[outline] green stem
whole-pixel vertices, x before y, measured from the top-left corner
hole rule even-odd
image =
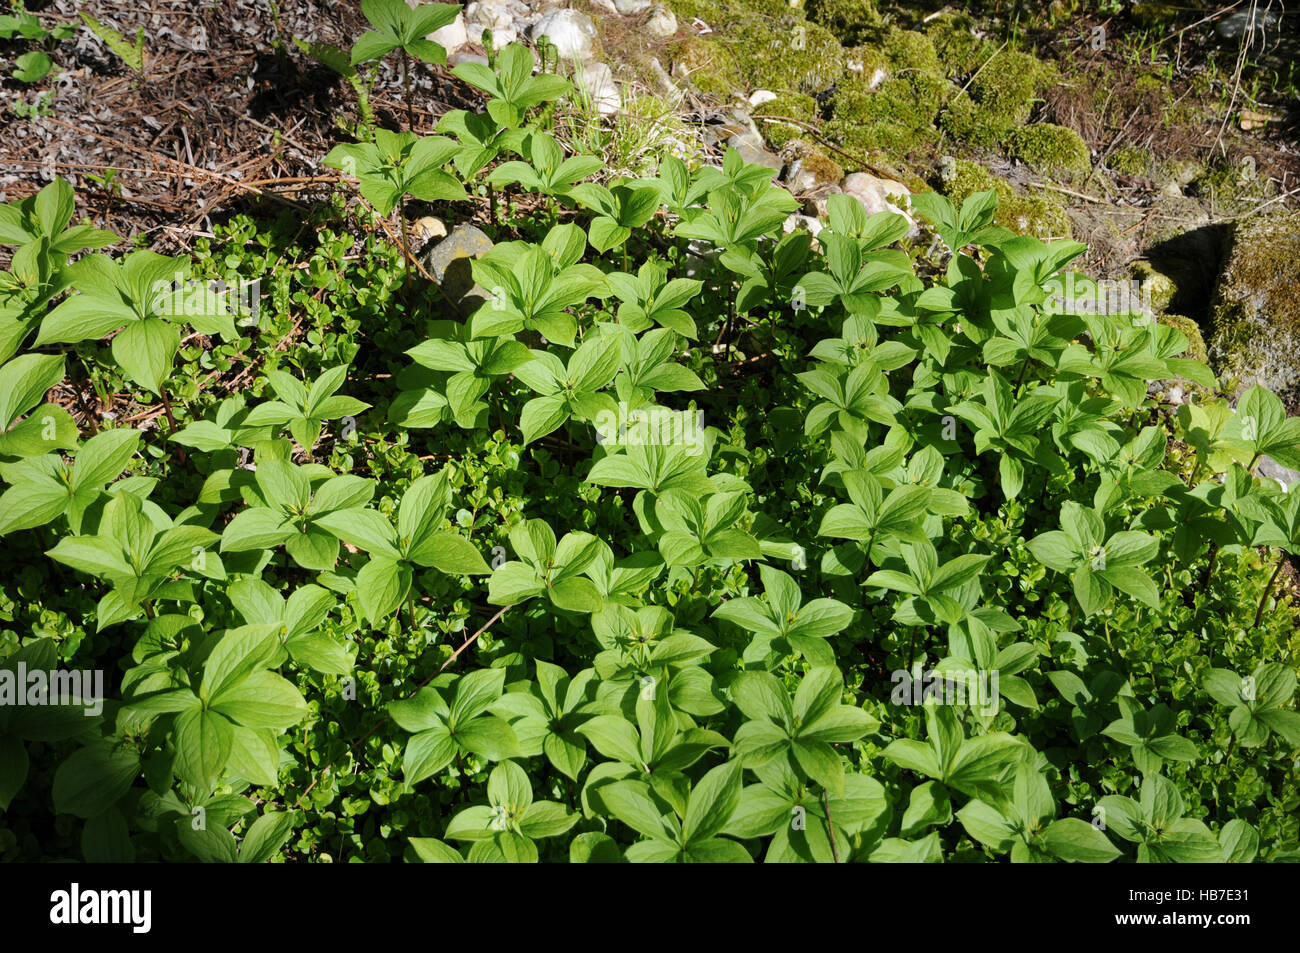
[[[405,213],[405,198],[403,194],[398,207],[401,235],[403,247],[404,269],[404,292],[408,306],[411,301],[411,273],[412,257],[409,244],[407,223]]]
[[[1265,608],[1273,587],[1285,564],[1285,553],[1280,552],[1276,567],[1266,586],[1255,615],[1254,624],[1255,629],[1260,625]]]
[[[160,394],[165,413],[170,425],[170,435],[175,435],[179,430],[166,389],[165,384],[160,387]],[[187,463],[187,458],[184,448],[178,446],[178,458],[181,464]]]
[[[411,91],[409,61],[409,56],[404,48],[401,56],[408,125],[408,129],[413,130],[414,123],[413,118],[412,95]]]
[[[910,674],[914,664],[914,653],[917,630],[917,626],[912,626],[910,631],[907,669]]]

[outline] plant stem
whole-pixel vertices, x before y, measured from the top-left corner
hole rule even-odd
[[[408,125],[408,129],[414,131],[413,113],[409,63],[409,56],[404,48],[401,57]]]
[[[1219,546],[1217,542],[1212,542],[1210,550],[1210,557],[1207,565],[1201,577],[1198,588],[1204,590],[1208,587],[1219,552]]]
[[[408,592],[408,606],[409,618],[411,629],[414,633],[417,627],[415,613],[414,584],[413,582]]]
[[[1285,564],[1285,552],[1280,552],[1276,567],[1266,586],[1255,616],[1253,628],[1257,628],[1260,624],[1264,610],[1274,585]]]
[[[160,394],[165,413],[170,425],[170,435],[174,436],[178,432],[179,428],[173,413],[172,406],[164,385],[160,387]],[[183,447],[178,447],[178,459],[184,465],[187,461],[187,457]]]
[[[407,222],[405,214],[405,196],[403,195],[398,206],[404,264],[404,292],[408,307],[411,302],[411,271],[412,257],[409,244]]]
[[[915,642],[917,630],[917,626],[912,626],[910,631],[907,670],[911,672],[914,662],[914,654]]]
[[[835,832],[829,802],[829,793],[823,790],[823,801],[826,815],[828,834],[831,847],[833,862],[836,864],[840,863],[837,846],[835,838]]]

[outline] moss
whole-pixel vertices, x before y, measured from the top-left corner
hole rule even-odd
[[[828,29],[846,45],[856,44],[876,34],[881,27],[882,19],[873,0],[807,0],[806,13],[808,19]]]
[[[822,92],[843,78],[847,70],[845,52],[833,34],[825,28],[788,13],[780,16],[748,16],[726,31],[722,38],[734,55],[749,88],[767,88],[776,92],[793,91],[808,93]]]
[[[846,64],[850,80],[861,79],[865,84],[870,84],[872,78],[878,71],[889,72],[889,61],[884,51],[879,45],[866,44],[846,48]]]
[[[1020,234],[1038,237],[1043,239],[1069,237],[1071,233],[1070,221],[1063,207],[1044,195],[1018,195],[1009,182],[994,175],[978,163],[959,159],[952,167],[951,173],[941,184],[941,191],[955,203],[959,205],[972,194],[992,189],[998,192],[999,204],[994,217],[994,222]]]
[[[1141,284],[1143,296],[1149,298],[1152,308],[1157,312],[1163,312],[1167,310],[1178,295],[1179,291],[1178,283],[1175,277],[1160,269],[1157,263],[1147,260],[1139,260],[1130,264],[1130,275]]]
[[[705,37],[688,37],[674,44],[670,53],[673,72],[684,71],[690,83],[704,95],[727,98],[742,85],[740,70],[730,50],[719,42]]]
[[[1148,174],[1152,167],[1152,157],[1149,151],[1136,146],[1128,146],[1115,150],[1107,160],[1106,164],[1113,171],[1123,175],[1135,176]]]
[[[1180,356],[1206,362],[1208,361],[1208,351],[1200,327],[1193,319],[1180,314],[1160,314],[1157,318],[1158,323],[1172,327],[1181,332],[1188,338],[1189,344],[1188,350]]]
[[[938,75],[941,71],[939,59],[933,43],[925,34],[909,30],[893,29],[886,34],[882,45],[890,66],[896,70],[919,70]]]
[[[1086,172],[1090,167],[1090,153],[1086,144],[1078,133],[1065,127],[1049,123],[1036,123],[1016,129],[1009,137],[1012,154],[1042,174],[1056,174],[1074,172]]]
[[[1032,110],[1035,96],[1046,81],[1048,74],[1047,68],[1033,56],[1004,48],[981,66],[973,76],[965,93],[957,96],[948,104],[941,122],[947,132],[960,141],[983,147],[994,147],[1003,143],[1013,130],[1025,124]]]
[[[1294,292],[1300,280],[1300,211],[1281,211],[1237,222],[1233,230],[1230,253],[1217,285],[1212,311],[1213,333],[1209,352],[1222,372],[1247,384],[1257,382],[1291,398],[1300,388],[1300,297]]]
[[[837,184],[844,178],[845,172],[840,164],[822,153],[808,149],[798,158],[799,170],[798,181],[793,183],[799,191],[831,184]]]
[[[786,93],[778,95],[776,99],[762,104],[753,110],[753,117],[770,116],[787,117],[815,125],[818,115],[818,107],[813,97],[799,93]],[[769,122],[757,119],[758,127],[771,147],[779,150],[789,142],[806,134],[806,130],[793,124],[776,122]]]
[[[958,205],[973,194],[994,189],[1001,185],[1005,187],[1006,192],[1010,194],[1010,188],[983,166],[976,162],[958,159],[951,165],[951,174],[942,181],[940,190]]]
[[[965,76],[977,69],[983,59],[992,53],[992,48],[985,53],[983,58],[979,55],[985,44],[973,31],[974,22],[969,15],[948,13],[941,15],[930,22],[926,30],[936,54],[942,71],[949,77]]]
[[[826,125],[827,132],[838,139],[851,151],[862,152],[875,148],[895,157],[901,157],[916,149],[924,149],[937,139],[934,121],[947,87],[946,82],[937,73],[912,71],[886,79],[873,89],[869,88],[869,76],[855,75],[841,83],[831,103],[832,119]]]

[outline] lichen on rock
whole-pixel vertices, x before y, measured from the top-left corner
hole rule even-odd
[[[1300,296],[1295,292],[1300,283],[1300,211],[1281,211],[1237,222],[1230,235],[1228,256],[1216,289],[1212,305],[1213,333],[1208,353],[1222,375],[1235,379],[1240,386],[1260,384],[1293,401],[1300,393]]]
[[[1086,144],[1078,133],[1068,128],[1050,123],[1034,123],[1015,130],[1008,136],[1012,154],[1039,173],[1053,175],[1067,175],[1078,172],[1086,172],[1090,167],[1090,153]]]

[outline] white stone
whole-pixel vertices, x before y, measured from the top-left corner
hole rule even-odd
[[[645,10],[651,6],[652,0],[613,0],[614,5],[618,13],[625,15],[635,15]]]
[[[751,94],[748,100],[750,107],[755,108],[769,102],[776,100],[778,96],[775,92],[764,89],[758,89]]]
[[[448,67],[454,67],[462,63],[471,62],[488,65],[488,60],[486,56],[461,50],[448,55],[447,63]]]
[[[856,172],[848,175],[840,182],[843,192],[857,198],[869,215],[887,211],[903,215],[909,222],[909,236],[915,236],[919,232],[912,217],[897,203],[906,199],[911,194],[905,185],[894,180],[882,178],[863,172]]]
[[[582,61],[590,58],[597,33],[595,26],[587,16],[575,10],[559,9],[546,13],[529,29],[529,36],[535,43],[542,35],[547,36],[556,49],[560,58],[564,60],[576,59]]]
[[[646,31],[653,37],[660,39],[666,39],[672,37],[677,33],[678,27],[677,19],[671,10],[664,4],[660,3],[655,5],[646,24]]]
[[[453,22],[439,29],[428,35],[428,39],[441,45],[450,53],[468,44],[469,40],[465,18],[462,11]]]
[[[581,66],[575,75],[575,82],[589,96],[594,107],[600,115],[612,115],[617,113],[622,105],[622,97],[619,87],[615,81],[610,67],[602,63],[586,63]]]

